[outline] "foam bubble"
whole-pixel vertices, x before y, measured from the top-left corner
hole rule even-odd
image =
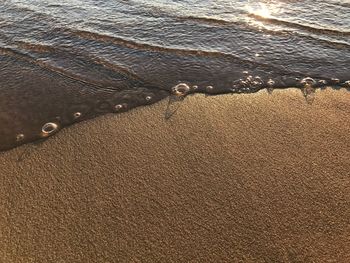
[[[309,77],[307,77],[303,79],[299,82],[304,86],[313,86],[317,83],[316,82],[313,78]]]
[[[24,134],[18,134],[16,137],[16,141],[18,142],[23,141],[25,137]]]
[[[51,135],[57,131],[59,127],[58,124],[51,122],[44,124],[42,128],[42,136],[46,137],[50,135]]]
[[[247,81],[243,80],[240,80],[239,84],[243,87],[244,87],[248,84]]]
[[[206,90],[209,92],[213,91],[214,87],[212,86],[208,86],[207,85]]]
[[[82,113],[80,112],[75,112],[73,115],[75,119],[77,119],[81,117],[82,115]]]
[[[114,106],[114,109],[117,111],[121,110],[123,107],[123,105],[122,104],[118,104]]]
[[[273,87],[275,85],[275,81],[271,79],[270,78],[267,82],[267,84],[269,87]]]
[[[341,81],[337,78],[331,78],[332,83],[337,84]]]
[[[186,84],[185,83],[181,83],[172,88],[172,93],[177,96],[184,96],[190,91],[190,87]]]

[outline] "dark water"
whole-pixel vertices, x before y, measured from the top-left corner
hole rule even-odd
[[[129,1],[117,0],[1,0],[0,9],[0,150],[4,150],[29,142],[52,135],[62,127],[109,112],[121,112],[139,106],[153,103],[171,95],[171,102],[190,93],[200,92],[210,94],[233,93],[250,93],[266,88],[271,92],[274,88],[299,87],[307,98],[312,96],[315,88],[328,86],[350,88],[350,0],[316,0],[297,1],[291,0],[269,1],[195,0],[175,1],[159,0],[151,1],[133,0]]]

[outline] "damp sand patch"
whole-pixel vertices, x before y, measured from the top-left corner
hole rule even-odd
[[[350,131],[349,114],[350,97],[348,91],[318,90],[313,105],[307,104],[300,90],[275,90],[272,95],[262,92],[248,95],[188,96],[174,115],[166,121],[163,113],[167,106],[167,100],[121,114],[110,114],[69,127],[35,147],[29,144],[0,154],[2,215],[0,221],[2,236],[0,243],[0,257],[8,262],[35,262],[60,261],[88,262],[141,259],[171,261],[228,261],[233,258],[246,259],[256,262],[293,260],[322,262],[332,260],[343,263],[348,254],[349,218],[349,159],[350,143],[347,137]],[[32,149],[22,161],[17,162],[18,157],[27,147]],[[16,251],[21,251],[20,261]]]

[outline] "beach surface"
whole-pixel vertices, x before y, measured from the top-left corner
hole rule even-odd
[[[42,143],[26,145],[0,154],[0,262],[10,263],[51,262],[273,262],[350,262],[350,93],[344,89],[336,91],[329,89],[318,91],[312,106],[306,102],[299,89],[275,90],[271,96],[264,91],[255,94],[212,96],[196,95],[186,97],[178,110],[168,121],[164,117],[167,101],[115,115],[111,114],[67,128]]]

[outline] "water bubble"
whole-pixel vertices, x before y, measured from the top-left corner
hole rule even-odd
[[[316,84],[316,82],[313,78],[309,77],[305,77],[307,78],[302,79],[300,83],[304,86],[312,86]]]
[[[172,93],[177,96],[184,96],[190,91],[190,87],[186,84],[185,83],[181,83],[172,88]]]
[[[315,98],[315,90],[314,86],[316,83],[316,82],[313,78],[309,77],[303,78],[300,82],[303,86],[302,92],[308,104],[312,104]]]
[[[42,128],[42,135],[45,136],[45,137],[50,135],[56,132],[57,131],[59,126],[55,123],[50,122],[45,124],[44,124]]]
[[[318,83],[322,85],[326,85],[327,83],[327,81],[325,80],[319,80]]]
[[[192,88],[194,89],[192,90],[197,90],[199,87],[196,85],[195,84]]]
[[[240,79],[240,83],[239,81],[241,87],[244,87],[248,85],[247,81],[241,80]]]
[[[122,109],[123,107],[123,105],[121,104],[117,104],[119,105],[115,105],[114,108],[117,112],[118,111]]]
[[[249,75],[249,77],[248,75],[246,79],[249,83],[250,82],[253,80],[253,76]]]
[[[345,80],[344,85],[345,87],[350,88],[350,80],[346,81]]]
[[[18,142],[23,141],[25,137],[24,134],[18,134],[16,137],[16,141]]]
[[[267,87],[268,85],[267,90],[268,94],[269,94],[271,95],[274,89],[273,88],[275,84],[275,81],[271,79],[270,78],[267,82]]]
[[[75,112],[73,115],[75,119],[77,119],[81,117],[82,115],[82,113],[80,112]]]
[[[331,78],[331,81],[335,84],[337,84],[341,81],[337,78]]]
[[[207,86],[206,89],[209,93],[210,92],[214,89],[213,86]]]
[[[145,100],[146,98],[146,101],[149,101],[153,98],[150,96],[146,96]]]
[[[250,73],[248,71],[244,71],[242,72],[244,75],[248,75]]]
[[[95,106],[93,102],[81,102],[83,103],[78,103],[70,106],[68,110],[67,111],[67,116],[63,116],[70,118],[68,119],[74,121],[84,116],[89,114],[89,113]],[[53,122],[60,123],[64,122],[58,115],[53,121],[52,119]]]
[[[270,78],[267,82],[267,84],[269,87],[273,87],[275,85],[275,81],[271,79]]]

